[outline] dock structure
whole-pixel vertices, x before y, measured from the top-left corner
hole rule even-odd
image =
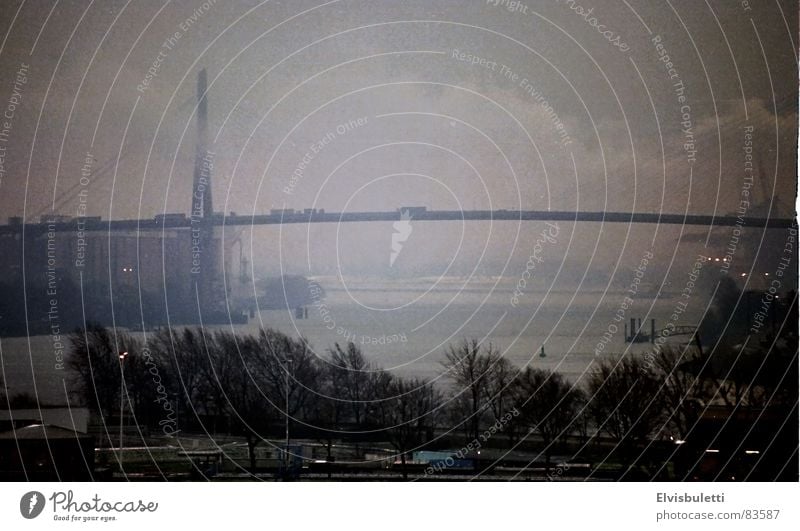
[[[684,325],[672,326],[671,328],[658,330],[656,328],[656,321],[653,317],[650,321],[650,330],[649,334],[644,332],[642,328],[642,319],[630,318],[630,328],[625,324],[624,333],[625,343],[655,343],[656,338],[663,336],[666,338],[672,337],[689,336],[688,342],[693,341],[698,330],[697,326],[689,325]]]
[[[655,339],[657,336],[655,326],[655,319],[651,319],[650,334],[644,333],[642,329],[642,320],[638,318],[638,325],[636,318],[630,318],[630,332],[626,323],[624,333],[626,343],[645,343],[647,342],[654,343]]]

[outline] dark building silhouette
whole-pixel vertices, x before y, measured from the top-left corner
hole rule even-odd
[[[5,296],[0,303],[0,335],[26,335],[66,333],[88,321],[109,325],[144,328],[165,324],[186,324],[227,322],[231,318],[225,306],[226,297],[223,264],[225,251],[221,243],[221,227],[215,227],[212,199],[213,152],[207,146],[207,94],[206,73],[203,69],[198,76],[197,94],[198,100],[196,156],[189,217],[181,213],[160,214],[143,226],[136,224],[120,231],[98,217],[43,216],[38,224],[23,225],[20,218],[9,218],[8,230],[0,231],[0,290]],[[233,310],[233,321],[244,319]]]
[[[91,471],[94,467],[94,437],[67,429],[49,425],[35,424],[7,432],[0,433],[0,480],[10,481],[84,481],[92,479]]]

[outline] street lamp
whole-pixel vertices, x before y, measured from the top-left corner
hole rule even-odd
[[[123,470],[122,465],[123,458],[122,454],[123,440],[123,418],[124,396],[124,361],[129,352],[125,351],[119,353],[119,359],[121,375],[120,398],[120,416],[119,439],[119,444],[118,457],[121,471]]]
[[[289,381],[290,365],[293,361],[291,357],[287,357],[284,359],[285,379],[285,440],[284,463],[284,473],[288,475],[289,457],[289,443],[290,439],[289,424]]]

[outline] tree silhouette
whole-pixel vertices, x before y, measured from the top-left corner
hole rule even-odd
[[[495,348],[491,344],[484,348],[477,340],[465,340],[458,346],[449,345],[443,365],[449,376],[454,381],[456,395],[451,402],[455,412],[454,416],[464,423],[468,440],[476,439],[480,433],[483,420],[487,413],[492,398],[488,390],[492,376],[492,369],[502,359]]]
[[[407,454],[424,443],[432,437],[442,400],[442,395],[434,386],[416,379],[409,379],[394,377],[386,390],[386,396],[391,398],[381,402],[381,409],[384,425],[388,427],[387,432],[391,443],[399,455],[401,462],[401,468],[404,480],[408,478],[407,461]]]
[[[588,407],[597,430],[603,431],[617,441],[620,454],[623,459],[629,460],[638,446],[653,436],[663,417],[664,411],[663,399],[659,392],[661,382],[641,359],[628,356],[620,359],[608,358],[599,362],[588,378]]]
[[[98,412],[104,417],[110,417],[119,405],[121,369],[119,356],[121,352],[128,352],[128,355],[137,355],[140,351],[141,345],[125,332],[113,332],[96,324],[90,324],[83,330],[78,330],[69,335],[70,351],[67,356],[66,363],[75,376],[72,381],[75,392],[82,403]]]
[[[533,430],[542,438],[547,470],[549,471],[554,445],[559,439],[578,428],[577,423],[582,394],[580,390],[572,386],[561,374],[529,367],[514,379],[513,387],[515,398],[515,407],[520,413],[516,422]]]

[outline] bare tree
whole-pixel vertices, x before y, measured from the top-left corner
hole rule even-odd
[[[232,334],[220,332],[214,338],[220,352],[227,360],[227,366],[230,370],[228,385],[225,392],[230,408],[230,415],[237,424],[240,432],[246,439],[251,470],[256,471],[256,446],[262,441],[272,422],[278,418],[278,406],[272,397],[268,396],[269,389],[268,383],[264,380],[260,365],[260,342],[253,336],[236,336]]]
[[[357,426],[364,424],[367,401],[373,399],[370,387],[370,373],[373,369],[367,362],[361,351],[354,343],[350,342],[344,351],[337,342],[334,347],[329,350],[330,358],[329,373],[332,383],[332,387],[338,398],[344,400],[349,411],[352,422]]]
[[[171,376],[169,393],[176,398],[177,406],[187,418],[194,416],[198,422],[202,422],[202,416],[207,416],[215,409],[212,402],[215,395],[205,383],[210,373],[207,369],[209,365],[209,358],[204,341],[204,332],[199,329],[186,328],[182,330],[164,328],[155,333],[148,343],[153,358],[163,365],[169,367],[168,371]]]
[[[334,393],[346,406],[348,420],[360,428],[375,423],[376,400],[382,395],[383,391],[390,382],[387,374],[381,369],[366,361],[361,349],[350,341],[344,351],[338,343],[329,351],[330,359],[326,369]]]
[[[86,328],[78,330],[70,335],[70,351],[66,359],[67,366],[74,372],[73,387],[81,402],[106,417],[113,415],[119,405],[121,370],[119,354],[125,352],[134,357],[139,351],[141,346],[126,333],[113,333],[104,327],[90,323]]]
[[[386,390],[386,396],[392,398],[381,402],[381,408],[382,418],[391,443],[400,456],[403,479],[408,479],[407,460],[407,454],[427,441],[432,438],[436,425],[439,410],[442,403],[442,395],[433,385],[416,379],[406,379],[398,377],[393,377],[391,383]]]
[[[265,395],[275,404],[281,404],[279,409],[286,410],[285,402],[287,379],[289,396],[288,413],[290,418],[302,416],[311,412],[314,407],[313,403],[319,395],[320,369],[318,359],[304,338],[296,339],[274,330],[269,329],[260,331],[258,339],[258,347],[255,352],[256,363],[253,367]]]
[[[443,365],[455,384],[456,396],[452,402],[453,406],[457,409],[457,414],[463,414],[462,422],[465,426],[468,439],[474,439],[479,436],[483,419],[490,405],[490,393],[488,392],[493,368],[501,358],[491,344],[484,348],[477,340],[465,340],[456,347],[451,345],[446,352]]]
[[[138,427],[155,427],[168,416],[174,421],[174,413],[172,403],[170,399],[170,390],[173,386],[171,382],[173,374],[170,366],[163,363],[160,358],[154,357],[137,342],[137,346],[129,351],[124,361],[125,393],[125,399],[130,408],[130,414]]]
[[[514,407],[515,401],[513,385],[516,376],[519,372],[518,368],[504,358],[499,357],[491,367],[489,373],[489,377],[485,386],[487,398],[494,421],[503,423],[505,415]],[[515,427],[513,423],[504,423],[504,432],[512,440],[514,436]]]
[[[176,376],[173,380],[173,389],[184,396],[186,411],[191,410],[201,425],[204,417],[211,419],[210,432],[217,433],[219,420],[225,421],[226,431],[241,434],[247,442],[250,467],[253,471],[256,466],[255,448],[277,415],[277,410],[265,399],[261,389],[263,383],[259,381],[258,360],[259,341],[251,335],[238,336],[230,332],[220,331],[214,333],[198,328],[177,332],[173,330],[160,332],[153,342],[153,348],[160,356],[169,358]]]
[[[690,370],[691,366],[696,364],[697,359],[694,352],[685,350],[680,351],[668,346],[661,349],[654,358],[654,369],[663,386],[661,393],[666,413],[669,417],[669,425],[684,437],[695,424],[713,395],[714,387],[708,379],[699,377]]]
[[[515,407],[520,412],[517,422],[539,434],[543,443],[547,470],[549,471],[554,446],[562,437],[579,428],[579,406],[582,400],[582,394],[580,390],[572,386],[561,374],[540,369],[528,367],[525,371],[521,372],[514,381]]]
[[[345,403],[335,398],[335,391],[328,373],[324,368],[321,373],[323,376],[318,386],[322,395],[313,401],[313,406],[309,408],[308,420],[314,427],[313,433],[315,438],[326,446],[326,459],[328,470],[328,477],[331,477],[330,463],[333,459],[332,452],[333,444],[336,438],[341,436],[343,432],[341,427],[343,422]]]
[[[229,395],[230,390],[236,390],[238,385],[243,381],[240,374],[243,370],[242,361],[236,349],[225,349],[218,340],[218,336],[206,332],[201,329],[196,329],[194,333],[184,332],[184,340],[188,338],[188,345],[201,347],[199,352],[193,349],[184,352],[179,356],[186,358],[196,354],[201,361],[199,365],[200,375],[197,394],[191,397],[192,401],[189,406],[199,418],[204,409],[210,416],[212,424],[211,429],[212,433],[216,433],[220,428],[217,423],[224,419],[228,433],[232,428],[232,417],[231,413],[232,401]],[[186,346],[186,341],[180,346]]]
[[[351,427],[358,431],[381,427],[380,403],[390,385],[392,378],[388,373],[366,361],[361,349],[351,342],[344,349],[337,343],[329,352],[329,359],[320,363],[317,387],[321,395],[314,399],[309,418],[315,429],[316,437],[326,445],[328,461],[330,462],[332,446],[335,437],[349,437],[355,435],[346,430]]]
[[[663,400],[659,392],[661,382],[641,359],[628,356],[617,360],[610,358],[600,361],[588,378],[588,406],[596,427],[608,434],[619,443],[619,448],[624,458],[630,457],[636,447],[653,436],[663,417],[664,409]]]
[[[186,330],[181,334],[170,333],[173,338],[160,337],[162,343],[168,339],[173,342],[175,348],[173,361],[182,372],[181,387],[198,419],[205,413],[211,414],[213,424],[212,431],[217,431],[217,420],[226,420],[227,429],[244,437],[248,447],[248,454],[251,471],[256,469],[256,448],[278,416],[277,405],[265,395],[266,384],[262,378],[263,374],[260,367],[260,347],[258,339],[250,335],[238,335],[223,331],[211,333],[201,329]]]

